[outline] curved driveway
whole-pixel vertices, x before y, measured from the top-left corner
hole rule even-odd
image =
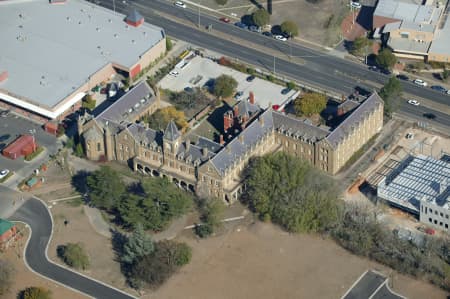
[[[129,299],[136,298],[132,296],[112,287],[62,267],[50,261],[47,257],[46,251],[52,234],[52,218],[46,206],[38,199],[32,198],[20,207],[8,220],[25,222],[31,227],[32,233],[26,248],[25,259],[29,267],[36,272],[46,277],[94,298],[104,299]]]

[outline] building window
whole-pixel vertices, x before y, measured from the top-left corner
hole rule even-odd
[[[123,145],[121,144],[119,144],[119,149],[122,150],[123,149]]]
[[[433,213],[433,211],[430,207],[429,211],[430,209],[430,213]]]
[[[434,224],[438,225],[437,224],[437,220],[434,220]]]
[[[128,152],[128,146],[126,146],[125,149],[126,152]]]
[[[87,147],[87,149],[90,150],[90,144],[88,142]]]
[[[219,185],[219,183],[216,179],[215,184],[215,186],[218,187]]]
[[[449,219],[449,215],[447,214],[445,215],[446,219]]]
[[[97,151],[101,151],[101,144],[99,143],[97,143]]]
[[[445,224],[445,228],[448,229],[448,224]]]
[[[440,222],[440,226],[443,226],[443,224],[444,223]]]
[[[432,223],[432,218],[429,218],[429,222]]]
[[[438,211],[435,210],[435,215],[438,215]]]
[[[443,213],[441,212],[440,211],[440,216],[443,217],[444,217]]]
[[[125,133],[124,137],[124,140],[127,140],[127,135]]]
[[[206,177],[204,176],[202,176],[202,181],[205,182],[206,181]]]

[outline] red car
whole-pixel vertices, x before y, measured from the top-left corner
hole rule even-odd
[[[230,21],[230,19],[225,17],[221,17],[223,18],[220,18],[220,21],[227,23],[231,22]]]

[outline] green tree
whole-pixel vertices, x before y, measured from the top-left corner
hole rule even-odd
[[[155,250],[150,254],[139,259],[132,265],[130,273],[130,279],[135,287],[139,288],[145,283],[154,287],[161,285],[163,283],[174,273],[181,267],[189,263],[191,259],[192,253],[191,248],[186,244],[168,240],[162,241],[155,244]]]
[[[166,51],[170,51],[173,47],[172,40],[168,37],[166,35]]]
[[[13,264],[7,260],[0,259],[0,297],[6,293],[9,289],[13,281],[13,277],[15,273],[15,270]]]
[[[89,175],[87,179],[87,183],[89,190],[89,196],[92,204],[97,207],[105,209],[110,211],[116,207],[124,195],[125,191],[125,185],[121,179],[118,173],[109,167],[105,166],[101,166],[100,169],[95,171]]]
[[[322,112],[326,107],[327,103],[327,99],[325,95],[313,92],[303,94],[300,98],[298,98],[294,101],[294,105],[295,111],[298,116],[310,116]]]
[[[75,153],[74,151],[75,156],[80,157],[84,157],[85,155],[83,145],[79,142],[78,142],[75,147]]]
[[[90,110],[90,111],[94,110],[94,109],[96,105],[96,101],[93,97],[92,95],[88,94],[83,98],[82,103],[82,107]]]
[[[202,224],[198,225],[194,228],[197,235],[204,238],[212,234],[222,223],[221,221],[223,217],[224,209],[224,205],[222,201],[214,198],[212,199],[201,198],[198,202],[200,217]]]
[[[20,292],[18,298],[23,299],[50,299],[52,298],[51,293],[51,291],[41,287],[29,287],[24,290]]]
[[[392,53],[392,51],[386,48],[384,48],[384,49],[380,51],[378,55],[376,57],[376,62],[379,66],[384,68],[386,69],[390,69],[394,66],[397,61],[397,60],[396,56]]]
[[[281,31],[286,34],[293,37],[296,36],[298,36],[298,27],[296,23],[288,20],[289,21],[284,21],[281,25]]]
[[[286,83],[286,87],[291,90],[296,88],[296,84],[294,82],[290,81]]]
[[[335,226],[339,219],[340,204],[338,199],[339,193],[338,187],[331,178],[313,168],[306,162],[281,152],[278,153],[252,159],[248,167],[244,172],[244,176],[247,188],[244,194],[244,202],[263,219],[270,219],[279,224],[289,231],[298,232],[324,232]]]
[[[355,39],[352,44],[350,52],[354,55],[357,56],[363,56],[368,55],[373,43],[366,36],[362,36]]]
[[[80,243],[68,243],[65,245],[58,245],[57,250],[58,256],[68,265],[73,268],[78,269],[86,270],[89,266],[90,262],[89,263],[89,258],[84,249],[83,245]]]
[[[445,68],[444,69],[442,73],[442,79],[445,81],[447,81],[449,77],[450,73],[450,71]]]
[[[395,77],[390,77],[387,82],[380,91],[379,95],[383,99],[384,103],[384,113],[389,117],[399,108],[402,89],[401,82]]]
[[[232,95],[238,84],[236,80],[232,77],[228,75],[221,75],[215,79],[213,90],[214,95],[218,97],[229,97]]]
[[[123,250],[122,261],[128,264],[132,264],[137,259],[149,254],[153,252],[154,248],[153,242],[150,236],[145,233],[142,223],[138,223],[135,229],[130,237],[129,237],[124,245]]]
[[[269,24],[270,20],[270,15],[264,8],[260,8],[262,9],[259,9],[252,14],[252,20],[254,24],[260,27]]]
[[[169,122],[173,120],[179,129],[184,130],[188,125],[184,112],[176,109],[177,108],[173,106],[169,106],[157,110],[156,112],[147,117],[143,117],[143,121],[148,123],[150,127],[156,130],[164,130]]]

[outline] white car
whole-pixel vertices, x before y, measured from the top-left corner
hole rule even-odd
[[[287,41],[287,38],[282,35],[275,35],[274,38],[281,41]]]
[[[421,104],[416,100],[408,100],[407,103],[415,106],[419,106]]]
[[[8,169],[4,169],[0,171],[0,179],[2,179],[8,175],[10,171]]]
[[[351,7],[357,9],[359,9],[363,6],[358,2],[354,2],[352,1],[350,5]]]
[[[417,85],[426,87],[428,84],[428,83],[420,79],[416,79],[412,82]]]
[[[175,4],[175,6],[177,6],[181,8],[185,8],[187,7],[185,3],[181,1],[177,1],[173,4]]]
[[[176,77],[180,74],[179,73],[178,71],[171,71],[170,70],[169,75]]]

